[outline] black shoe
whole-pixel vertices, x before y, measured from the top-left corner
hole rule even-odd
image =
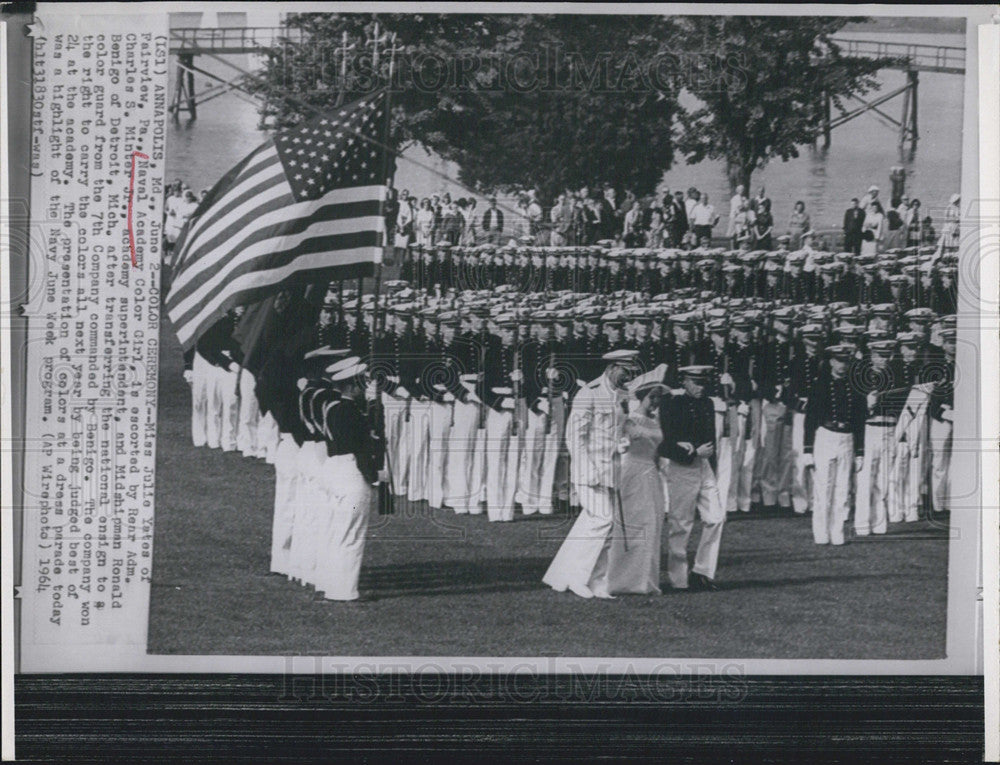
[[[706,591],[717,591],[719,588],[717,584],[711,579],[704,575],[697,573],[691,573],[689,579],[689,588],[693,590]]]

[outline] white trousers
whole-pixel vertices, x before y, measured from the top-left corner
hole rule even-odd
[[[519,444],[522,433],[515,437],[512,433],[513,415],[511,410],[498,411],[491,408],[488,413],[486,425],[486,495],[488,519],[492,522],[512,521],[514,517],[514,506],[518,477]]]
[[[406,496],[407,492],[409,469],[409,452],[410,428],[406,418],[406,398],[383,393],[382,398],[385,426],[386,452],[392,492],[397,496]]]
[[[219,446],[224,451],[235,451],[237,447],[237,434],[239,418],[239,405],[237,393],[237,373],[218,367],[212,367],[215,378],[215,382],[209,415],[218,423],[219,431]]]
[[[476,404],[457,401],[454,404],[454,423],[452,427],[448,447],[447,478],[447,490],[445,501],[456,513],[464,514],[478,510],[479,494],[473,487],[481,484],[481,471],[473,483],[473,467],[477,462],[476,458],[479,409]]]
[[[759,400],[755,399],[749,403],[749,413],[745,415],[736,414],[735,427],[731,429],[731,438],[733,439],[731,476],[728,491],[730,498],[728,504],[732,503],[734,496],[737,509],[747,513],[751,506],[759,437],[761,408]]]
[[[696,513],[701,519],[703,526],[692,570],[711,579],[715,578],[725,516],[725,511],[720,500],[715,475],[708,460],[696,456],[692,464],[682,465],[670,460],[666,468],[669,489],[668,544],[668,572],[672,587],[680,589],[688,588],[688,561],[687,546],[693,528]]]
[[[884,534],[887,530],[889,508],[893,502],[893,492],[892,471],[895,455],[894,427],[883,425],[865,425],[864,463],[857,477],[857,485],[854,514],[854,528],[857,535]]]
[[[269,411],[260,417],[257,428],[257,456],[265,459],[268,464],[275,464],[277,451],[282,438],[289,438],[279,432],[278,425]]]
[[[764,506],[778,505],[786,508],[791,506],[791,459],[792,449],[790,439],[791,434],[785,423],[787,408],[785,404],[778,402],[763,401],[762,405],[761,420],[761,445],[758,457],[760,479],[761,501]]]
[[[897,442],[896,457],[893,480],[895,501],[889,510],[889,520],[893,522],[915,522],[919,520],[920,498],[925,489],[928,458],[926,408],[922,408],[903,430],[904,437]]]
[[[291,437],[284,433],[281,437],[275,456],[275,489],[274,512],[272,525],[270,571],[289,576],[292,538],[294,533],[295,505],[300,473],[298,467],[299,447]]]
[[[930,481],[930,492],[933,510],[937,512],[943,512],[950,509],[950,468],[953,439],[953,423],[930,418],[930,425],[929,442],[932,458]]]
[[[804,461],[804,447],[805,413],[795,412],[792,419],[791,430],[791,450],[790,461],[792,465],[791,492],[794,511],[799,514],[804,514],[811,509],[813,500],[813,470],[807,468]]]
[[[565,441],[566,419],[567,408],[565,399],[561,397],[553,398],[550,416],[550,431],[545,440],[541,471],[542,475],[540,485],[544,493],[544,487],[552,486],[551,494],[561,501],[569,500],[569,457]],[[547,505],[544,495],[542,499],[541,512],[546,515],[554,510],[550,500]]]
[[[209,417],[209,404],[213,394],[215,379],[213,368],[199,353],[195,352],[192,364],[192,418],[191,422],[192,442],[195,447],[208,446],[212,448],[219,448],[219,424]]]
[[[537,414],[529,410],[527,414],[527,424],[523,436],[523,444],[520,454],[516,500],[521,503],[524,515],[540,512],[552,513],[551,497],[552,489],[551,478],[547,485],[543,483],[542,469],[547,437],[545,431],[547,416],[543,414]]]
[[[429,406],[427,490],[427,497],[430,508],[439,508],[445,504],[444,498],[448,492],[447,485],[447,468],[449,456],[449,441],[451,429],[452,403],[431,402]]]
[[[712,400],[715,408],[715,422],[717,465],[717,486],[721,504],[726,511],[734,513],[737,509],[735,486],[733,482],[733,469],[736,445],[736,441],[731,434],[738,431],[736,408],[730,406],[720,398],[714,396]],[[663,472],[664,478],[669,471],[664,468]]]
[[[813,451],[815,467],[814,482],[814,502],[812,522],[814,541],[818,544],[844,544],[844,525],[849,517],[854,455],[853,433],[836,433],[819,426],[816,432]]]
[[[255,378],[248,370],[244,369],[239,374],[239,392],[238,417],[236,437],[236,444],[238,449],[244,456],[253,457],[260,456],[257,442],[259,421],[261,416],[255,392]]]
[[[597,595],[608,594],[607,572],[607,563],[613,525],[614,502],[612,489],[604,486],[587,486],[578,484],[574,487],[582,509],[543,578],[543,582],[558,591],[566,591],[571,585],[588,587]]]
[[[327,458],[325,465],[326,475],[325,488],[329,502],[316,527],[317,539],[314,575],[316,590],[331,600],[353,600],[359,598],[358,585],[373,494],[371,486],[365,481],[357,467],[354,455],[339,455]]]
[[[289,576],[306,584],[315,584],[315,572],[318,550],[317,545],[325,514],[328,508],[328,497],[326,492],[324,467],[327,460],[325,443],[308,441],[302,445],[298,458],[299,474],[296,490],[292,540],[290,550]]]
[[[431,427],[431,402],[412,399],[410,405],[410,412],[408,449],[407,497],[412,503],[429,500],[428,483],[430,431]]]

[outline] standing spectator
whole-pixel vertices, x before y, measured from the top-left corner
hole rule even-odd
[[[689,220],[699,246],[706,237],[711,242],[712,230],[719,220],[719,216],[716,212],[714,207],[709,202],[709,197],[707,193],[701,194],[695,191],[698,196],[698,201],[691,209]]]
[[[952,195],[945,213],[945,221],[942,232],[943,241],[943,245],[946,250],[954,250],[958,248],[959,242],[960,195],[956,193]]]
[[[483,214],[481,224],[483,232],[488,243],[499,246],[502,242],[502,235],[504,227],[504,219],[503,212],[497,206],[497,201],[496,197],[491,197],[489,201],[489,207]]]
[[[770,211],[771,206],[771,200],[766,196],[765,187],[761,186],[756,197],[755,196],[751,202],[751,209],[757,214],[766,202]]]
[[[871,202],[878,201],[879,189],[876,185],[872,184],[869,188],[867,193],[861,204],[862,209],[867,211]],[[881,202],[879,202],[880,206],[881,208]]]
[[[795,203],[794,209],[790,220],[788,233],[791,237],[791,250],[797,250],[802,248],[802,236],[805,232],[810,230],[810,220],[808,215],[805,211],[805,204],[800,200]]]
[[[759,202],[755,215],[753,227],[754,239],[756,243],[756,248],[764,250],[771,250],[774,224],[773,217],[771,213],[771,201],[766,198]]]
[[[654,207],[651,213],[649,225],[646,232],[646,247],[651,248],[662,248],[664,243],[665,229],[665,225],[662,208],[658,207]]]
[[[537,193],[533,188],[528,195],[528,205],[526,210],[528,221],[528,234],[533,237],[538,235],[540,229],[543,216],[543,211],[537,199]]]
[[[922,242],[922,221],[920,217],[921,201],[915,198],[910,201],[905,220],[907,232],[906,246],[909,247],[919,246]]]
[[[930,216],[926,216],[921,222],[921,244],[926,245],[937,244],[937,234]]]
[[[477,206],[477,200],[471,197],[467,199],[467,219],[466,238],[467,242],[471,247],[478,243],[480,237],[479,218],[476,210]]]
[[[633,200],[631,209],[625,214],[622,234],[626,247],[637,247],[642,240],[642,215],[641,206],[638,200]]]
[[[741,223],[736,220],[742,211],[742,223],[745,230],[747,219],[746,212],[749,208],[748,200],[745,194],[745,187],[742,185],[738,185],[732,198],[731,196],[727,236],[733,243],[733,249],[736,249],[736,242],[740,236],[739,227]]]
[[[682,191],[677,191],[671,203],[670,226],[670,231],[671,245],[679,248],[684,236],[689,230],[689,223],[686,206],[684,200],[684,195]]]
[[[687,192],[687,198],[685,201],[685,209],[689,225],[693,227],[692,218],[692,213],[693,209],[699,202],[701,194],[695,187],[690,187]]]
[[[893,201],[886,215],[886,223],[884,229],[884,237],[882,245],[883,251],[901,248],[905,242],[906,229],[903,215],[900,211],[902,204],[902,200],[896,197]]]
[[[885,218],[881,204],[877,200],[870,202],[866,209],[862,232],[861,255],[866,256],[873,256],[877,255],[884,231]]]
[[[428,247],[432,245],[434,235],[436,215],[431,200],[427,198],[423,198],[420,204],[420,208],[415,218],[416,232],[416,240],[418,244],[424,247]]]
[[[616,190],[606,182],[600,202],[601,206],[601,215],[602,225],[601,238],[609,239],[614,237],[620,228],[620,220],[616,203]]]
[[[178,208],[184,203],[183,188],[182,184],[178,178],[171,188],[165,201],[164,210],[165,221],[164,228],[164,233],[166,241],[165,251],[168,253],[172,251],[182,228],[182,223],[178,214]]]
[[[443,220],[443,207],[441,197],[435,193],[431,200],[431,206],[434,216],[431,236],[428,243],[432,244],[440,240],[440,233]]]
[[[856,255],[860,254],[862,241],[862,228],[865,217],[865,212],[861,209],[857,198],[851,198],[851,205],[845,212],[843,222],[844,250],[855,254]]]
[[[413,240],[414,230],[414,221],[415,213],[412,204],[412,200],[407,189],[403,189],[400,193],[399,198],[399,208],[396,220],[396,225],[394,235],[394,245],[396,249],[406,249]]]
[[[750,208],[749,202],[744,197],[735,211],[731,211],[729,226],[729,233],[732,249],[737,249],[739,241],[746,239],[753,241],[755,237],[755,226],[756,216]]]
[[[513,237],[518,239],[530,235],[529,208],[529,198],[527,194],[520,194],[516,205],[517,219],[512,233]]]
[[[552,224],[551,239],[552,246],[564,246],[567,242],[567,234],[570,224],[570,214],[566,204],[566,193],[564,192],[557,197],[549,213],[550,223]]]
[[[450,245],[456,245],[460,242],[463,231],[464,219],[459,210],[458,205],[454,202],[450,202],[447,207],[443,216],[442,233],[442,240]]]

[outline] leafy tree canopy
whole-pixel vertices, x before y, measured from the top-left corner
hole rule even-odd
[[[878,87],[874,75],[883,62],[844,58],[828,38],[852,18],[406,14],[292,14],[285,24],[306,33],[306,42],[271,48],[262,77],[252,86],[266,98],[264,113],[279,127],[293,125],[352,96],[371,91],[387,79],[387,45],[379,46],[380,61],[372,61],[372,37],[392,32],[398,45],[393,80],[393,140],[397,146],[414,141],[458,164],[462,182],[482,193],[537,187],[549,199],[563,189],[606,182],[642,195],[653,191],[679,150],[693,163],[706,158],[726,160],[732,185],[749,183],[750,173],[771,159],[798,157],[798,146],[812,141],[822,126],[824,92],[838,107],[846,96]],[[689,111],[677,105],[681,89],[686,89],[701,102]],[[346,39],[350,54],[341,54]]]

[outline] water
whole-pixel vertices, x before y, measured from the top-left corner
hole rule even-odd
[[[897,165],[907,169],[907,194],[921,199],[923,213],[932,215],[938,228],[950,195],[960,189],[961,142],[964,78],[958,75],[921,72],[919,86],[919,140],[914,157],[899,154],[897,130],[870,111],[834,130],[829,150],[803,145],[798,158],[785,162],[775,161],[752,175],[752,195],[763,184],[771,200],[778,233],[785,229],[795,201],[803,200],[816,230],[839,230],[843,213],[851,197],[861,197],[874,182],[886,199],[891,191],[890,168]],[[167,179],[184,178],[195,190],[208,187],[268,136],[259,129],[255,104],[239,94],[227,94],[203,105],[195,122],[171,125],[168,140]],[[397,162],[396,187],[419,197],[447,192],[454,196],[476,196],[456,182],[458,167],[417,147],[408,147]],[[686,189],[691,185],[708,192],[723,218],[716,231],[725,232],[729,192],[723,163],[707,161],[687,167],[681,157],[677,165],[665,174],[661,189]],[[965,44],[964,35],[938,34],[850,34],[850,38],[961,46]],[[887,69],[879,74],[882,94],[905,84],[905,73]],[[237,70],[202,56],[195,65],[226,77],[234,76]],[[902,107],[902,95],[884,105],[881,109],[898,120]],[[245,55],[225,58],[243,69],[253,64]],[[196,74],[196,89],[203,90],[209,83],[208,78]],[[171,68],[171,95],[174,87],[174,72]]]

